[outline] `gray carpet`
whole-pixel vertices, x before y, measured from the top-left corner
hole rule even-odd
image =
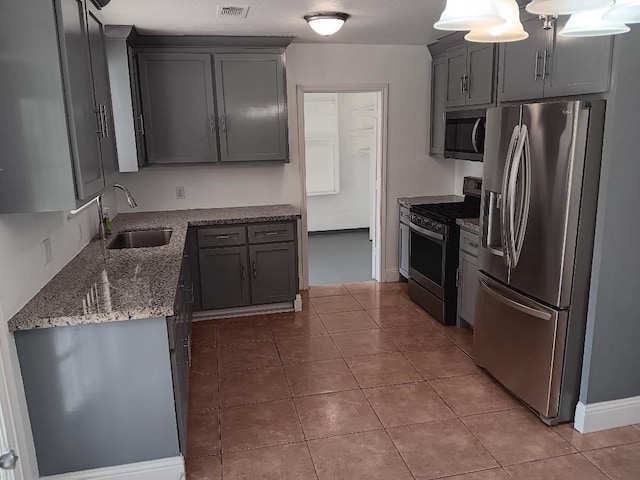
[[[310,285],[325,285],[339,283],[364,281],[371,280],[372,250],[372,243],[369,239],[368,231],[357,230],[353,232],[325,233],[319,234],[309,233],[309,265]]]

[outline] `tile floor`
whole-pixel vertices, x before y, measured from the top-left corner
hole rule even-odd
[[[187,480],[342,480],[390,480],[447,478],[451,480],[640,480],[640,425],[586,435],[579,434],[569,425],[547,427],[481,370],[472,361],[472,334],[455,327],[444,327],[409,300],[405,284],[359,283],[312,287],[304,296],[304,312],[194,323],[193,331],[193,362],[191,371],[187,465]]]

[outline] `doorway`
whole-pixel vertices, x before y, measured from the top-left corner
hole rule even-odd
[[[303,275],[301,287],[373,280],[383,281],[384,263],[384,208],[386,125],[387,86],[335,87],[298,88],[299,133],[303,214],[302,243]]]

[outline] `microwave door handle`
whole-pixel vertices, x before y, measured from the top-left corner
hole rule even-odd
[[[477,141],[478,131],[482,118],[478,118],[475,123],[473,128],[472,135],[472,143],[475,153],[481,153],[478,148]]]

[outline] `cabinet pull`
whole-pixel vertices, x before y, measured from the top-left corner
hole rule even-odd
[[[219,122],[219,124],[221,132],[226,132],[226,115],[222,114],[224,115],[220,115]]]
[[[245,264],[243,263],[241,263],[241,274],[242,280],[245,280],[246,276],[246,271]]]
[[[536,51],[535,56],[535,65],[534,80],[537,81],[540,77],[539,68],[540,56],[540,52],[538,51]]]
[[[253,277],[256,278],[257,278],[257,272],[256,263],[254,260],[253,265]]]
[[[460,92],[464,94],[465,90],[463,89],[465,88],[464,85],[465,80],[463,79],[465,78],[464,75],[460,78]]]
[[[210,134],[214,134],[214,120],[212,115],[210,115],[208,116],[209,122],[209,126]]]
[[[143,136],[145,135],[144,123],[142,114],[139,114],[138,117],[138,129],[139,133]]]
[[[280,235],[283,232],[279,231],[273,231],[269,232],[265,232],[264,235],[268,237],[271,237]]]
[[[104,134],[105,138],[109,138],[110,136],[109,128],[108,123],[108,119],[106,107],[107,106],[103,105],[101,106],[102,110],[102,114],[104,119]]]
[[[93,112],[96,114],[97,126],[98,130],[96,132],[98,135],[103,136],[103,121],[101,107],[99,104],[98,108]]]
[[[549,76],[548,65],[548,60],[549,60],[551,56],[547,49],[544,52],[543,71],[543,76],[545,77]]]
[[[214,237],[218,240],[227,240],[231,238],[230,235],[218,235]]]
[[[464,92],[468,94],[469,93],[470,83],[470,78],[468,75],[464,75],[463,77],[464,81]]]

